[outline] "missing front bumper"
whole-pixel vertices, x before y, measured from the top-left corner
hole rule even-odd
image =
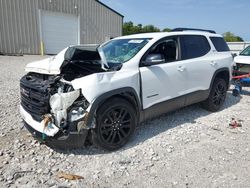
[[[31,134],[39,141],[44,143],[50,147],[56,148],[59,149],[74,149],[83,147],[86,140],[88,134],[88,130],[87,129],[83,129],[79,132],[70,132],[66,134],[63,134],[63,133],[59,131],[54,137],[48,136],[44,137],[43,133],[40,132],[36,130],[31,126],[25,122],[24,121],[24,125]]]
[[[88,134],[88,129],[84,129],[82,126],[77,132],[77,129],[72,126],[70,127],[73,128],[64,133],[55,126],[53,127],[46,127],[46,129],[44,129],[44,122],[38,122],[33,119],[31,115],[27,112],[20,105],[20,110],[22,118],[23,118],[25,127],[26,127],[31,134],[38,140],[48,145],[48,146],[60,149],[73,149],[81,147],[84,145],[86,138]]]

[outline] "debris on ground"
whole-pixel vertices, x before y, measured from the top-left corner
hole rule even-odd
[[[57,175],[58,178],[62,178],[68,180],[75,180],[84,179],[84,177],[78,175],[66,173],[64,172],[59,172]]]
[[[237,120],[234,118],[233,117],[230,123],[229,122],[229,127],[232,128],[242,127],[242,120]]]

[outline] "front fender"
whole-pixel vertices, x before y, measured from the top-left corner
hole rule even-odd
[[[117,89],[128,87],[134,88],[134,89],[139,96],[139,73],[137,69],[131,69],[129,70],[124,70],[107,72],[99,73],[92,74],[81,78],[76,79],[72,81],[71,82],[75,90],[77,89],[81,89],[82,95],[89,101],[87,102],[93,103],[96,98],[108,92],[113,91]]]
[[[142,108],[140,99],[136,92],[134,88],[130,87],[125,87],[117,89],[107,92],[97,97],[91,105],[85,124],[87,127],[88,128],[95,128],[95,124],[93,122],[94,119],[96,114],[97,109],[106,101],[111,98],[115,96],[118,96],[127,97],[127,95],[129,95],[135,99],[134,103],[133,105],[135,106],[137,114],[139,115],[141,108]]]

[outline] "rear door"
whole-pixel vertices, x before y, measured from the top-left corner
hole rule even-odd
[[[232,55],[229,48],[227,44],[223,38],[224,37],[216,36],[211,36],[210,39],[213,44],[213,45],[215,49],[213,54],[214,64],[217,68],[217,69],[222,68],[229,68],[231,74],[232,72],[232,68],[234,63]],[[230,73],[230,79],[231,77],[232,73],[231,75]]]
[[[179,60],[180,50],[179,37],[169,37],[164,39],[163,39],[156,44],[152,46],[152,47],[147,54],[145,54],[140,66],[142,98],[143,104],[143,108],[145,109],[159,103],[172,99],[179,97],[185,94],[187,82],[186,81],[186,74],[185,67],[183,67],[183,62]],[[149,66],[144,65],[143,62],[149,54],[161,54],[164,58],[165,61],[160,64],[157,64]],[[185,99],[184,98],[176,104],[180,107],[183,106]]]

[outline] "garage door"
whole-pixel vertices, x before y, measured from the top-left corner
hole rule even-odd
[[[42,40],[44,44],[44,49],[46,54],[56,54],[66,47],[70,45],[79,44],[78,36],[79,26],[78,21],[78,17],[73,15],[68,14],[54,13],[56,12],[41,11],[41,26]]]

